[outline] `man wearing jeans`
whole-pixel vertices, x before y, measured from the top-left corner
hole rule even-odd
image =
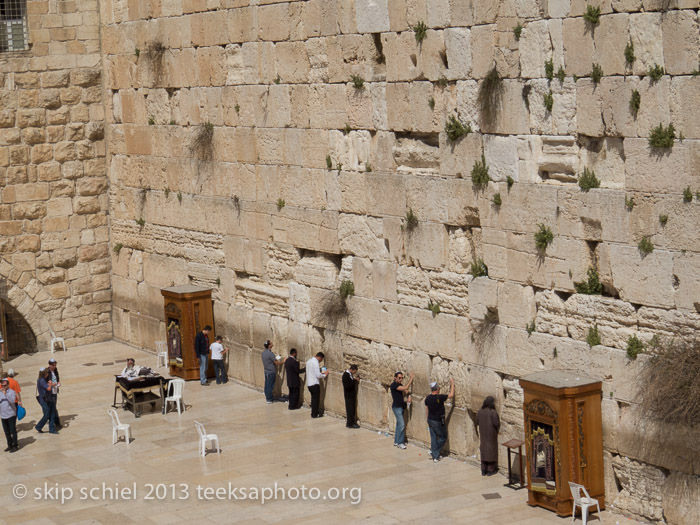
[[[209,346],[210,348],[208,336],[212,326],[206,325],[201,332],[198,333],[195,338],[195,352],[200,364],[200,383],[204,386],[208,386],[207,377]]]
[[[435,382],[430,384],[431,390],[431,394],[426,397],[425,402],[427,418],[431,439],[431,457],[434,463],[439,462],[441,450],[447,440],[447,431],[445,419],[445,401],[453,398],[454,394],[454,380],[450,377],[450,393],[447,395],[441,395],[439,385]]]
[[[274,400],[274,395],[273,395],[277,372],[277,367],[282,365],[283,363],[282,359],[278,359],[272,351],[273,343],[268,339],[264,344],[264,350],[262,353],[262,360],[263,364],[265,381],[264,388],[264,392],[267,404],[272,404]]]
[[[392,408],[396,421],[396,425],[394,443],[395,446],[401,449],[406,449],[404,410],[407,406],[404,400],[404,393],[408,392],[414,379],[414,373],[411,371],[408,383],[403,385],[404,374],[400,371],[395,373],[393,382],[390,387],[392,398]],[[412,402],[409,394],[407,399],[408,403]]]

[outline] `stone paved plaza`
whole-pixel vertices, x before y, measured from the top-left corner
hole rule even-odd
[[[17,371],[28,415],[19,425],[20,452],[3,455],[4,474],[0,487],[1,523],[150,523],[163,524],[194,521],[210,523],[263,523],[295,520],[306,523],[363,522],[375,524],[410,523],[471,523],[485,525],[570,523],[570,518],[560,518],[545,509],[527,507],[525,490],[515,491],[504,486],[505,476],[482,477],[478,466],[446,457],[439,465],[429,461],[426,449],[411,445],[404,452],[393,447],[392,439],[369,429],[347,430],[342,420],[332,417],[312,421],[307,408],[291,413],[283,402],[267,406],[261,393],[229,381],[228,385],[203,387],[196,381],[187,383],[183,394],[188,409],[182,414],[147,412],[137,419],[129,412],[118,410],[122,422],[131,424],[133,439],[128,447],[123,441],[111,445],[111,424],[106,412],[112,402],[114,375],[120,372],[126,357],[133,356],[139,365],[154,367],[155,356],[112,341],[81,347],[55,354],[62,381],[58,407],[65,426],[59,435],[39,434],[33,429],[41,410],[33,398],[37,371],[51,356],[45,352],[21,356],[6,364]],[[270,487],[320,489],[321,501],[229,501],[228,483],[237,488]],[[205,459],[198,456],[195,420],[204,423],[208,432],[219,434],[221,455],[209,451]],[[110,502],[101,498],[103,487],[136,490]],[[321,499],[331,488],[348,489],[345,500],[331,501]],[[603,523],[635,523],[617,514],[603,512]],[[222,500],[204,500],[217,494],[204,492],[204,488],[226,488]],[[29,492],[22,500],[12,495],[16,484],[24,484]],[[149,484],[154,485],[153,500],[146,500]],[[190,496],[184,499],[183,484],[187,487]],[[44,497],[46,487],[53,498]]]

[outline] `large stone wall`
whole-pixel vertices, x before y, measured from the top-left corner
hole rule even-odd
[[[1,295],[26,321],[36,337],[40,349],[48,349],[51,330],[63,337],[69,346],[110,339],[112,335],[107,181],[106,172],[98,0],[28,0],[27,18],[31,48],[26,51],[0,54],[0,282]],[[14,347],[13,352],[32,350],[25,347]]]
[[[363,425],[392,428],[387,387],[395,370],[415,371],[414,406],[420,407],[431,380],[456,379],[456,398],[450,421],[449,450],[464,457],[478,452],[473,416],[486,395],[495,395],[503,423],[502,440],[523,435],[522,396],[517,377],[540,369],[575,368],[604,381],[603,397],[607,500],[621,510],[647,519],[681,523],[697,522],[699,455],[687,429],[665,429],[639,415],[637,377],[644,355],[632,362],[625,353],[628,337],[695,333],[700,326],[697,297],[700,289],[699,201],[684,202],[683,190],[700,191],[699,28],[697,0],[605,0],[588,2],[602,11],[597,25],[584,21],[584,0],[382,0],[306,1],[190,0],[148,1],[106,0],[101,13],[113,249],[113,321],[115,338],[150,348],[163,332],[161,287],[190,282],[214,288],[216,328],[232,345],[231,375],[250,384],[262,386],[261,345],[269,337],[279,349],[297,346],[303,359],[322,349],[333,372],[324,393],[327,409],[344,413],[339,376],[348,363],[358,362],[363,379],[359,412]],[[657,124],[674,124],[678,138],[670,149],[651,149],[647,137]],[[605,290],[603,296],[574,293],[591,266],[597,268]],[[421,409],[407,423],[410,440],[429,441]],[[445,132],[445,122],[453,115],[473,131],[453,143]],[[471,182],[472,167],[484,157],[492,181],[482,189]],[[536,249],[534,235],[541,223],[551,229],[554,239],[544,252]],[[501,79],[483,105],[478,94],[494,65]],[[584,168],[595,171],[601,186],[584,193],[577,185]],[[338,305],[338,290],[343,280],[354,281],[355,296]],[[468,271],[477,257],[488,265],[488,276],[473,278]],[[596,323],[603,344],[589,348],[585,337]],[[636,245],[646,235],[655,249],[644,257]],[[419,45],[412,27],[426,23],[425,39]],[[629,108],[634,90],[642,96],[638,112]],[[665,71],[657,81],[646,74],[656,64]],[[631,41],[636,59],[627,64],[624,50]],[[596,63],[603,69],[599,83],[590,77]],[[212,128],[212,141],[192,146]],[[429,302],[441,305],[437,316],[427,309]]]

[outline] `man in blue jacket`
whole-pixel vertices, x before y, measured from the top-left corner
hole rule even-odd
[[[201,332],[198,333],[195,338],[195,352],[200,364],[200,383],[204,386],[208,386],[207,378],[208,356],[210,345],[208,336],[212,326],[206,325]]]

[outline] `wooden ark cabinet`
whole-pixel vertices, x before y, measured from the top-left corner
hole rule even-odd
[[[194,347],[195,336],[206,325],[214,327],[213,306],[211,295],[211,289],[189,285],[181,285],[160,290],[164,300],[165,320],[170,374],[188,380],[199,379],[199,362],[195,354]],[[207,377],[214,377],[213,366],[210,359],[208,366]],[[214,341],[215,333],[213,328],[209,334],[210,344]]]
[[[571,481],[585,486],[591,497],[598,499],[601,509],[605,508],[601,406],[602,396],[602,383],[574,372],[566,371],[542,371],[520,378],[520,384],[524,391],[524,421],[527,467],[528,505],[547,507],[561,516],[571,516],[573,502],[568,482]]]

